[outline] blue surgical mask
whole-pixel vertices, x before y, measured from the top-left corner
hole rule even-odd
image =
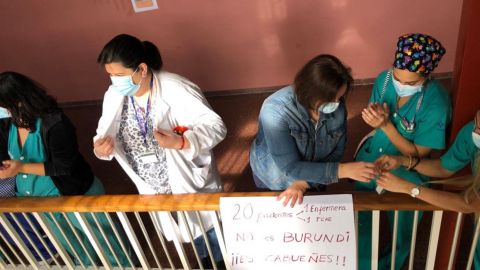
[[[319,108],[319,112],[321,112],[325,114],[329,114],[334,112],[338,108],[340,103],[338,102],[329,102],[322,104]]]
[[[402,97],[411,96],[419,92],[421,92],[422,86],[423,85],[405,85],[401,83],[394,78],[392,78],[393,84],[396,92],[398,96]]]
[[[110,76],[112,83],[113,89],[119,93],[120,95],[127,96],[133,96],[139,89],[141,85],[143,78],[141,80],[138,84],[134,84],[132,77],[138,69],[138,67],[131,75],[123,76]]]
[[[473,132],[472,133],[472,139],[475,145],[479,150],[480,148],[480,134]]]
[[[0,118],[7,118],[11,117],[11,115],[9,111],[7,109],[0,107]]]

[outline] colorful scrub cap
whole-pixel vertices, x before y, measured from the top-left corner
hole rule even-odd
[[[446,51],[439,41],[430,36],[417,33],[407,34],[400,37],[397,43],[397,48],[395,56],[395,60],[393,66],[395,68],[406,70],[413,72],[421,73],[422,75],[426,75],[433,71],[437,66],[442,57]]]

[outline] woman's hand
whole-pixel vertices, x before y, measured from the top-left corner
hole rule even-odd
[[[153,134],[158,143],[160,147],[170,149],[176,149],[176,150],[188,148],[189,144],[188,145],[188,140],[177,134],[172,131],[161,129],[156,129]],[[183,142],[181,141],[184,140]],[[183,143],[183,148],[182,146]]]
[[[290,200],[290,207],[294,207],[298,199],[298,204],[301,204],[303,201],[303,195],[308,188],[309,186],[307,182],[303,180],[297,180],[294,182],[284,191],[277,197],[277,200],[282,200],[282,198],[284,199],[283,204],[286,207]]]
[[[101,157],[105,157],[109,156],[113,153],[114,145],[113,139],[111,137],[107,136],[108,137],[97,139],[94,143],[94,151],[97,155]]]
[[[370,126],[374,128],[381,128],[386,126],[390,120],[389,119],[389,109],[386,103],[383,103],[383,106],[378,103],[371,103],[368,107],[362,110],[362,119]]]
[[[403,193],[410,194],[410,190],[416,186],[416,185],[401,178],[389,172],[383,172],[379,178],[377,180],[377,185],[391,192]]]
[[[377,168],[382,168],[380,169],[388,171],[393,170],[399,168],[401,165],[402,167],[402,157],[400,156],[386,155],[384,155],[380,157],[373,163],[375,164]]]
[[[6,160],[2,162],[2,166],[0,168],[0,178],[8,178],[16,176],[20,171],[22,166],[22,164],[20,161],[12,160]]]
[[[338,178],[348,178],[359,181],[364,182],[370,182],[375,176],[375,166],[373,163],[365,162],[351,162],[349,163],[343,163],[339,164],[338,169]]]

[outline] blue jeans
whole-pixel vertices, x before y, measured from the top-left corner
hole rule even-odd
[[[212,228],[206,232],[208,239],[212,252],[214,259],[217,262],[223,261],[223,257],[220,248],[219,244],[214,228]],[[200,259],[206,258],[209,256],[205,241],[203,236],[201,236],[194,239],[194,243],[199,255]]]
[[[18,234],[27,247],[32,253],[37,261],[41,261],[43,257],[46,260],[52,259],[46,248],[42,243],[35,232],[23,215],[24,214],[18,213],[4,213],[12,225],[14,229]],[[39,233],[42,238],[45,234],[38,223],[29,212],[27,215],[35,228]],[[16,245],[16,243],[5,230],[1,225],[0,227],[0,231],[7,241],[11,244]],[[43,238],[46,244],[54,256],[57,252],[50,240],[47,238]],[[19,226],[23,227],[23,228],[30,238],[31,238],[32,242],[30,242],[25,234],[21,230]],[[14,221],[12,215],[15,215],[18,221],[18,223]],[[34,248],[33,245],[36,247],[41,254],[38,254]]]

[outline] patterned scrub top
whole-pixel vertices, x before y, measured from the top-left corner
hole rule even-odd
[[[165,150],[159,146],[153,135],[153,121],[155,112],[153,110],[149,112],[144,111],[133,98],[125,97],[121,115],[121,121],[117,138],[121,143],[126,155],[127,161],[137,175],[159,194],[171,194],[172,192],[168,177],[168,171]],[[156,161],[151,162],[145,159],[146,154],[155,155]]]

